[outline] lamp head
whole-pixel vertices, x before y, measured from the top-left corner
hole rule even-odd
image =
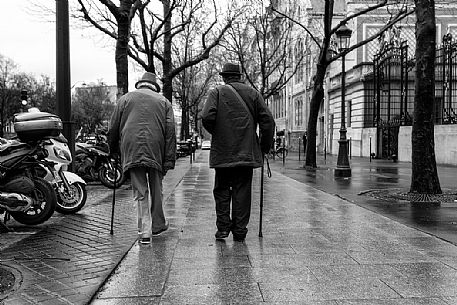
[[[339,27],[335,33],[337,37],[338,45],[339,50],[342,51],[349,48],[351,35],[352,35],[352,30],[344,24],[343,25]]]

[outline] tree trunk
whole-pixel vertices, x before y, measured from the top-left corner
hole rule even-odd
[[[412,128],[412,171],[410,192],[414,193],[437,194],[441,194],[441,190],[436,166],[434,138],[434,127],[433,116],[435,92],[435,66],[436,44],[436,24],[435,17],[434,0],[415,0],[416,8],[416,70],[414,112],[414,118]]]
[[[307,131],[307,143],[306,150],[305,167],[315,168],[317,167],[316,158],[316,144],[317,126],[319,111],[320,106],[324,97],[324,86],[323,86],[328,63],[325,57],[321,53],[317,67],[316,73],[314,77],[313,91],[312,98],[310,104],[310,110]]]
[[[117,79],[118,97],[119,97],[128,92],[128,46],[130,31],[130,25],[129,12],[132,5],[131,1],[121,1],[120,14],[117,20],[118,26],[118,37],[116,42],[115,59],[117,75]]]
[[[170,0],[163,0],[163,10],[164,16],[168,16],[169,13],[170,15],[165,22],[164,25],[164,40],[163,53],[164,61],[162,62],[163,72],[163,94],[171,103],[172,101],[173,92],[172,85],[172,79],[171,75],[172,69],[172,50],[171,19],[170,4]]]
[[[187,106],[183,105],[181,112],[181,126],[180,139],[182,140],[186,140],[188,137],[189,139],[189,130],[188,128],[189,124],[188,115]]]
[[[0,122],[1,126],[0,131],[0,137],[4,138],[4,131],[6,120],[4,115],[4,111],[5,107],[4,108],[5,103],[4,102],[3,97],[1,98],[2,102],[0,104]],[[2,93],[1,95],[3,95]]]

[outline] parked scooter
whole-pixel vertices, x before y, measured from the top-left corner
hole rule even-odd
[[[44,141],[44,146],[47,151],[46,164],[43,166],[46,171],[46,175],[44,178],[52,184],[57,194],[57,203],[56,210],[63,214],[72,214],[81,210],[85,205],[87,198],[87,192],[85,187],[86,183],[81,177],[74,173],[67,170],[69,165],[72,161],[71,153],[67,143],[69,142],[61,133],[59,136],[46,138]]]
[[[25,143],[15,140],[11,140],[1,139],[0,152],[0,214],[5,214],[5,221],[11,216],[20,223],[28,225],[36,225],[44,222],[52,216],[55,210],[57,200],[55,192],[51,185],[47,181],[40,177],[35,169],[43,163],[46,156],[46,151],[42,145],[38,142],[32,143]]]
[[[75,163],[74,161],[75,172],[81,176],[87,181],[96,181],[100,180],[102,184],[110,188],[119,187],[125,182],[126,177],[122,169],[121,163],[119,159],[115,160],[109,153],[109,149],[106,141],[106,137],[98,137],[97,143],[76,143],[75,152]],[[116,184],[114,185],[115,179],[116,177]]]

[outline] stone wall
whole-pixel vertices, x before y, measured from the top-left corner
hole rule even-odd
[[[437,164],[457,165],[457,125],[435,125],[435,155]],[[399,133],[399,138],[398,142],[399,152],[399,161],[411,162],[411,153],[412,149],[411,140],[411,136],[412,126],[401,126]]]

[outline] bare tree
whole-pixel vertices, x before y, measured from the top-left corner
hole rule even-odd
[[[316,168],[316,143],[317,125],[320,105],[324,98],[324,83],[327,70],[330,64],[345,55],[382,35],[386,31],[392,27],[395,23],[412,14],[414,10],[409,8],[402,0],[395,1],[381,0],[360,10],[342,18],[334,25],[334,6],[335,0],[325,0],[325,4],[322,18],[323,30],[320,38],[315,34],[305,25],[294,19],[287,13],[281,11],[272,6],[272,10],[300,26],[312,39],[318,46],[319,52],[312,87],[313,87],[308,124],[307,128],[308,138],[306,149],[305,167]],[[336,54],[330,52],[331,40],[337,29],[351,20],[359,16],[364,15],[383,7],[395,7],[390,18],[377,33],[359,42],[342,52]]]
[[[73,108],[72,115],[72,119],[76,124],[77,129],[84,127],[89,132],[94,132],[96,128],[101,126],[109,119],[114,107],[114,104],[112,104],[107,93],[108,88],[102,83],[98,84],[79,88],[78,87],[73,97],[72,108]]]
[[[220,42],[224,34],[231,26],[236,14],[230,17],[231,11],[224,15],[220,11],[215,1],[192,0],[188,1],[170,0],[162,0],[162,15],[149,9],[149,1],[144,2],[138,9],[139,21],[139,30],[132,35],[133,43],[130,47],[130,56],[143,68],[148,71],[162,74],[163,90],[164,96],[171,100],[173,96],[173,78],[188,68],[209,58],[210,53]],[[179,61],[173,57],[172,46],[180,48],[180,55],[186,59]],[[194,53],[189,54],[191,48]]]
[[[216,60],[211,58],[198,64],[190,67],[178,75],[174,80],[174,82],[178,99],[177,100],[182,110],[181,119],[181,130],[180,134],[181,140],[189,138],[190,132],[189,128],[192,127],[194,131],[198,131],[198,125],[200,106],[210,87],[216,82],[215,78],[218,66]],[[192,122],[194,126],[190,126]]]
[[[116,40],[115,59],[117,78],[118,96],[128,92],[128,55],[130,35],[131,24],[137,10],[141,4],[141,0],[120,0],[118,6],[110,0],[98,0],[98,4],[93,1],[87,0],[78,0],[80,7],[81,15],[77,16],[88,22],[103,33]]]
[[[49,76],[43,75],[39,79],[34,82],[34,86],[31,92],[30,96],[32,105],[39,108],[42,111],[46,112],[55,113],[56,111],[56,89],[54,84],[51,80]]]
[[[293,61],[289,55],[293,47],[300,38],[294,30],[298,27],[283,16],[273,13],[271,7],[267,6],[269,1],[259,0],[250,1],[250,6],[243,8],[243,15],[234,23],[222,45],[222,50],[227,52],[221,55],[229,61],[232,60],[239,62],[246,77],[246,81],[259,91],[266,100],[280,92],[303,64],[304,54],[300,54],[300,56]],[[291,9],[288,16],[292,19],[294,19],[295,10]]]
[[[4,128],[9,116],[11,115],[11,109],[13,105],[17,112],[20,108],[20,86],[18,89],[16,74],[17,65],[10,59],[1,55],[0,56],[0,122],[1,126],[0,131],[0,136],[3,137],[4,135]]]
[[[436,166],[434,136],[434,123],[433,118],[435,94],[435,74],[436,40],[435,0],[415,0],[416,12],[416,53],[414,115],[412,130],[412,171],[410,192],[415,193],[438,194],[442,193],[441,189]]]

